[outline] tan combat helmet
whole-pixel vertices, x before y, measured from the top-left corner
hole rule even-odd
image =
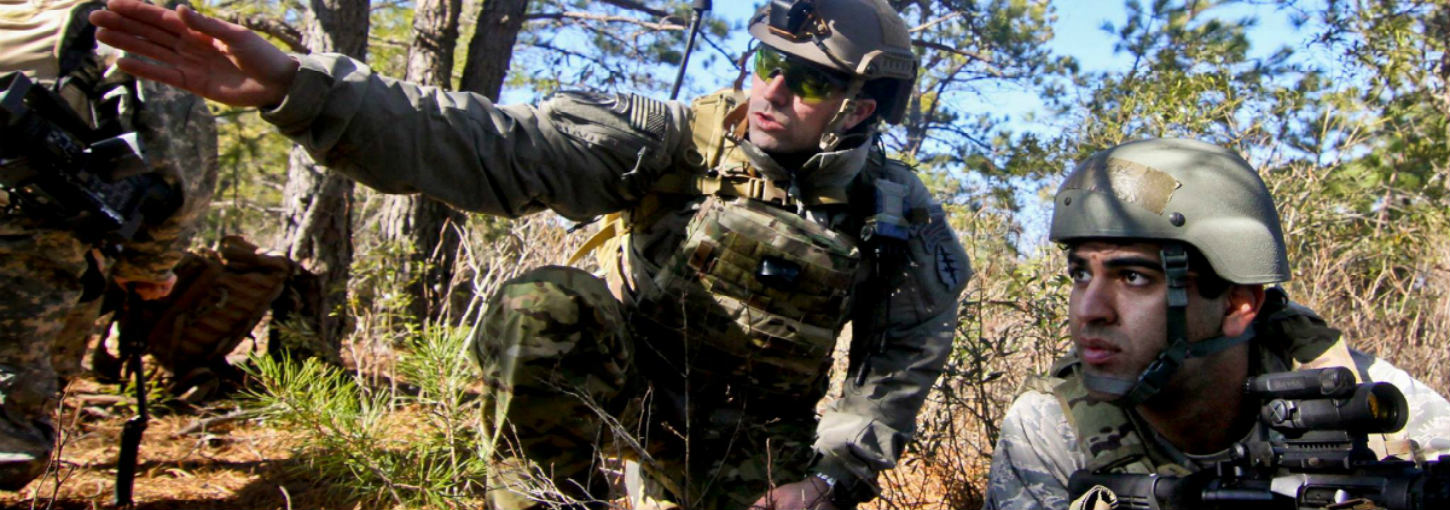
[[[1109,238],[1178,241],[1192,246],[1202,253],[1219,276],[1231,282],[1241,284],[1266,284],[1290,280],[1284,239],[1278,215],[1269,192],[1256,171],[1234,151],[1198,141],[1182,139],[1149,139],[1126,143],[1092,155],[1070,173],[1056,195],[1050,233],[1051,240],[1058,243],[1090,238]]]
[[[900,123],[907,107],[917,73],[917,58],[912,52],[909,32],[902,17],[882,0],[773,0],[756,12],[749,24],[749,33],[762,43],[788,54],[850,76],[851,80],[847,87],[847,99],[822,135],[821,148],[828,151],[839,142],[841,126],[847,113],[855,108],[854,98],[868,82],[880,83],[882,87],[876,98],[881,118],[892,124]]]
[[[1290,280],[1285,244],[1278,215],[1269,192],[1256,171],[1235,152],[1199,141],[1180,139],[1150,139],[1126,143],[1092,155],[1070,173],[1056,195],[1049,239],[1061,243],[1093,239],[1147,240],[1163,243],[1163,270],[1167,281],[1166,310],[1167,345],[1135,380],[1081,373],[1082,381],[1091,390],[1115,396],[1114,402],[1124,406],[1138,405],[1158,393],[1186,359],[1211,355],[1253,338],[1252,328],[1236,337],[1217,337],[1190,342],[1187,336],[1187,275],[1189,259],[1184,245],[1195,247],[1219,276],[1233,283],[1246,285],[1282,282]]]

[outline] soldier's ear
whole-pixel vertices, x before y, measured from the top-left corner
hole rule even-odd
[[[1242,335],[1253,321],[1265,300],[1265,291],[1263,285],[1235,285],[1230,286],[1225,295],[1225,313],[1221,327],[1223,336],[1232,337]]]
[[[876,99],[863,98],[865,99],[858,99],[854,102],[855,108],[845,120],[843,124],[844,129],[848,130],[852,129],[875,113],[878,105]]]

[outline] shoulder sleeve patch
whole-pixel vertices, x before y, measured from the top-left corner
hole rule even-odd
[[[664,135],[668,125],[669,115],[665,102],[635,94],[614,94],[590,91],[560,91],[547,100],[547,109],[555,120],[570,120],[581,121],[657,138]]]
[[[668,118],[667,110],[664,102],[643,96],[630,94],[628,98],[626,109],[629,116],[629,122],[635,129],[658,137],[664,135]]]
[[[930,219],[926,223],[912,225],[910,236],[905,243],[907,256],[891,286],[895,287],[890,298],[890,322],[897,324],[915,324],[934,317],[955,307],[972,274],[972,270],[966,252],[947,222],[946,215],[938,205],[928,213]]]
[[[671,131],[671,111],[666,102],[634,94],[617,94],[587,91],[562,91],[554,94],[539,107],[553,123],[558,131],[593,148],[616,154],[620,158],[631,161],[638,158],[642,150],[649,151],[651,160],[662,163],[668,156],[660,148],[676,137]]]
[[[933,268],[940,283],[952,291],[953,298],[964,289],[973,272],[968,258],[957,237],[948,224],[945,212],[941,204],[932,202],[928,207],[928,221],[921,228],[918,235],[922,243],[926,245],[926,250],[931,256]]]

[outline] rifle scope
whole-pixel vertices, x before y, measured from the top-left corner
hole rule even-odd
[[[1389,433],[1400,430],[1406,423],[1408,416],[1407,403],[1402,393],[1392,384],[1380,382],[1355,384],[1353,372],[1343,366],[1323,369],[1280,373],[1250,378],[1246,383],[1246,393],[1266,400],[1261,412],[1263,422],[1275,429],[1283,431],[1340,430],[1353,434]]]
[[[84,241],[93,242],[106,238],[130,240],[143,224],[155,224],[180,206],[181,193],[148,167],[135,133],[114,134],[104,129],[93,129],[57,94],[32,81],[19,71],[0,76],[0,186],[27,214],[75,231]]]

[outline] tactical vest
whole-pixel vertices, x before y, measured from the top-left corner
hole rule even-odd
[[[1038,378],[1028,382],[1028,388],[1053,393],[1077,435],[1079,450],[1087,456],[1086,470],[1097,473],[1108,472],[1184,476],[1191,472],[1189,468],[1178,464],[1152,437],[1153,433],[1121,407],[1110,403],[1092,401],[1077,374],[1081,361],[1070,355],[1056,361],[1050,378]],[[1289,302],[1282,289],[1270,288],[1264,309],[1254,323],[1256,334],[1250,342],[1251,355],[1265,373],[1344,366],[1354,371],[1359,381],[1368,380],[1367,374],[1357,368],[1339,331],[1305,307]],[[1370,444],[1372,448],[1383,454],[1383,438]]]
[[[707,360],[688,364],[690,381],[733,386],[730,391],[756,400],[797,402],[824,396],[834,346],[851,310],[851,293],[862,268],[862,245],[857,236],[826,228],[796,212],[799,205],[847,204],[847,186],[790,193],[788,182],[773,182],[752,168],[738,145],[729,143],[731,137],[744,132],[743,94],[724,92],[705,96],[692,103],[691,129],[694,145],[688,164],[657,177],[634,209],[608,216],[599,232],[572,259],[594,250],[611,288],[633,313],[634,323],[650,338],[682,338],[685,345],[653,346],[665,359]],[[697,200],[687,207],[698,207],[674,253],[652,274],[645,276],[632,268],[629,231],[651,227],[666,204],[679,205],[681,198]],[[856,179],[872,179],[872,185],[887,190],[887,216],[905,231],[904,186],[881,178],[887,165],[900,165],[880,157],[869,160]]]

